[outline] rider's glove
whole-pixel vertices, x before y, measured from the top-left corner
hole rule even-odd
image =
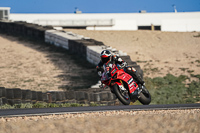
[[[122,68],[126,67],[127,65],[126,61],[125,63],[124,61],[121,65]]]

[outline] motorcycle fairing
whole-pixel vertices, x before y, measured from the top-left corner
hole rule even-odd
[[[128,73],[123,72],[123,74],[119,74],[121,73],[121,70],[118,74],[116,79],[119,79],[124,81],[128,84],[129,90],[130,93],[134,92],[138,87],[138,86],[134,81],[131,75],[127,74]],[[117,82],[118,86],[119,85],[122,84]]]
[[[114,76],[116,76],[115,79],[119,79],[122,80],[128,84],[129,90],[130,93],[134,92],[138,87],[138,86],[134,81],[132,77],[132,76],[125,72],[124,71],[123,69],[118,69],[117,71],[116,65],[115,67],[115,63],[113,67],[114,69],[111,70],[111,74],[112,78]],[[117,81],[117,83],[120,87],[121,83],[118,83]]]

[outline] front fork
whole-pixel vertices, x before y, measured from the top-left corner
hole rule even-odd
[[[142,91],[143,86],[141,87],[138,86],[138,87],[135,91],[131,93],[131,99],[139,99],[140,97],[140,95],[139,95]]]
[[[122,91],[126,91],[126,88],[125,88],[123,83],[121,79],[119,84],[119,81],[118,83],[114,82],[116,83],[111,83],[110,86],[106,85],[102,83],[100,84],[102,85],[99,85],[100,88],[104,90],[105,89],[109,87],[112,93],[114,93],[112,89],[112,86],[116,84],[117,84]]]
[[[121,90],[125,91],[126,89],[124,86],[123,82],[121,81],[123,80],[119,80],[121,84],[122,85],[117,85],[119,86]]]

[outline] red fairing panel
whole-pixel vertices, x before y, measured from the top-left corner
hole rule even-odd
[[[118,80],[119,79],[120,79],[128,83],[130,93],[134,92],[138,87],[138,86],[134,81],[131,75],[128,74],[121,71],[122,72],[119,72]]]
[[[114,79],[119,79],[124,81],[128,84],[129,88],[129,92],[131,93],[135,91],[138,87],[138,86],[134,81],[132,77],[132,76],[125,72],[124,71],[123,69],[118,69],[114,63],[113,65],[109,67],[113,68],[111,71],[111,77],[114,77]],[[108,78],[106,74],[104,72],[101,79],[101,80],[104,84],[109,85],[110,85],[110,81],[112,80],[107,80]],[[115,82],[117,85],[118,83],[118,87],[119,86],[123,85],[119,82]],[[112,79],[113,81],[113,78]]]
[[[131,80],[130,78],[128,82],[129,88],[130,93],[134,92],[138,87],[138,86],[134,81],[132,77]]]

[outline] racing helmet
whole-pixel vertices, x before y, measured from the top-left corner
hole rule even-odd
[[[106,62],[110,61],[112,53],[111,55],[111,52],[108,50],[103,50],[101,53],[101,57],[100,55],[102,63],[108,63]]]

